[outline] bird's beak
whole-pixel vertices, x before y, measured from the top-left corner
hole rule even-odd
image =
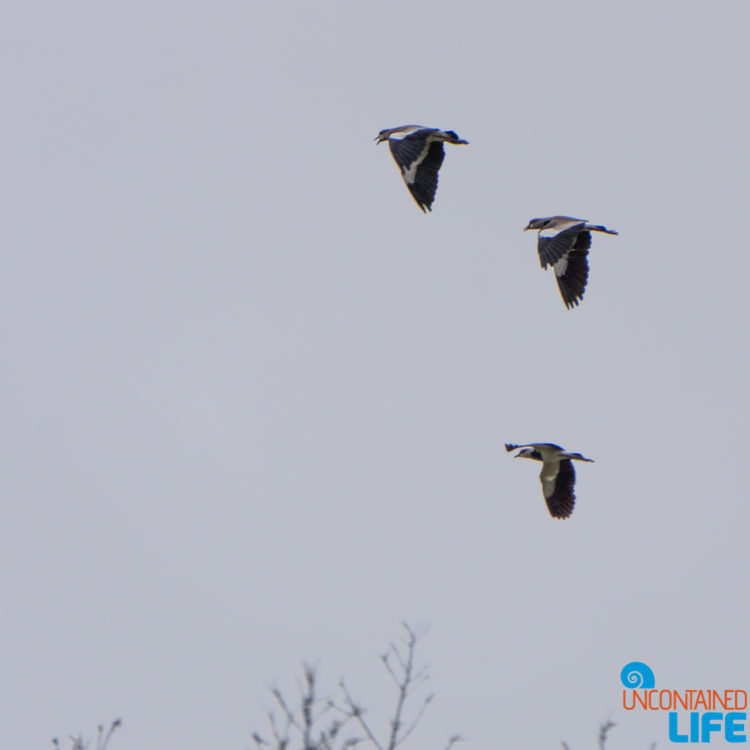
[[[523,231],[526,231],[531,229],[531,226],[530,225],[526,225],[528,226],[524,227]]]
[[[379,134],[374,140],[376,142],[376,146],[377,145],[384,140]]]

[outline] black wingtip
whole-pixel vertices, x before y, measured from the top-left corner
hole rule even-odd
[[[505,443],[505,448],[507,452],[510,452],[518,448],[519,446],[513,444]]]

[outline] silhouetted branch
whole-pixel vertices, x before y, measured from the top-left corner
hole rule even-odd
[[[347,709],[338,709],[348,718],[355,718],[367,736],[367,740],[371,742],[378,750],[382,750],[382,746],[378,741],[370,728],[364,718],[364,711],[355,703],[347,689],[343,679],[338,683],[344,696],[344,701]]]
[[[606,742],[609,731],[617,725],[612,720],[608,720],[600,725],[598,740],[598,746],[599,750],[606,750]],[[565,742],[561,743],[563,750],[570,750],[569,745]],[[650,750],[655,750],[656,746],[656,743],[652,743]]]
[[[599,750],[605,750],[605,746],[608,732],[617,725],[610,720],[608,720],[600,726],[600,731],[598,740],[599,744]]]
[[[108,744],[114,732],[122,725],[122,721],[118,718],[112,722],[106,733],[102,724],[98,726],[95,750],[107,750]],[[82,733],[76,737],[69,735],[68,738],[72,744],[70,750],[88,750],[89,746],[84,740]],[[52,743],[56,750],[61,750],[61,745],[58,738],[53,738]]]
[[[271,688],[271,693],[284,718],[285,724],[283,730],[279,727],[273,712],[267,713],[273,737],[272,741],[267,741],[256,732],[251,736],[258,750],[291,750],[292,739],[297,738],[300,750],[351,750],[361,743],[368,743],[375,750],[396,750],[412,735],[434,697],[431,693],[423,699],[411,718],[407,719],[407,702],[429,679],[427,667],[415,667],[415,649],[420,636],[404,623],[405,637],[399,645],[391,643],[388,650],[380,659],[397,688],[396,700],[387,736],[381,740],[365,717],[366,710],[355,700],[343,678],[339,682],[339,700],[317,699],[316,669],[304,664],[299,709],[292,709],[278,688]],[[462,737],[453,734],[444,750],[450,750]],[[355,726],[362,734],[355,734]],[[341,731],[348,727],[350,731]]]

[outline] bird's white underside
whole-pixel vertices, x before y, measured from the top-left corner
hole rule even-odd
[[[551,463],[544,461],[540,475],[540,478],[544,497],[548,499],[554,494],[557,476],[559,471],[559,462]]]
[[[535,444],[536,449],[541,453],[543,461],[546,463],[551,462],[553,465],[561,460],[560,449],[555,447],[555,448],[544,445]]]
[[[425,129],[424,126],[418,125],[411,125],[407,126],[403,126],[402,128],[397,129],[397,132],[391,134],[391,137],[396,136],[396,140],[400,140],[405,136],[417,131],[418,130]]]
[[[416,173],[419,167],[426,157],[429,151],[429,148],[432,142],[437,139],[428,137],[425,142],[425,146],[417,159],[412,163],[408,169],[403,171],[403,179],[409,184],[413,184],[416,179]]]
[[[546,239],[553,238],[568,228],[581,224],[586,222],[584,220],[576,219],[570,220],[563,220],[556,224],[554,228],[543,229],[538,232],[540,236]]]

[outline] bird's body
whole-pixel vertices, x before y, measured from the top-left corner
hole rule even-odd
[[[587,257],[591,244],[591,232],[595,231],[615,235],[619,233],[603,226],[591,224],[584,220],[566,216],[549,217],[532,219],[524,230],[534,229],[539,231],[538,252],[542,268],[546,269],[549,264],[553,267],[560,292],[567,309],[574,307],[582,300],[588,278],[589,267]]]
[[[575,502],[574,486],[575,482],[575,472],[572,461],[577,460],[588,462],[594,462],[578,453],[566,452],[563,448],[555,444],[546,443],[523,445],[505,444],[506,451],[520,450],[515,458],[528,458],[542,462],[542,468],[539,476],[542,486],[543,494],[551,516],[560,519],[566,519],[571,515]]]
[[[407,187],[423,212],[430,211],[436,193],[438,182],[438,172],[444,160],[443,142],[454,144],[468,144],[466,140],[460,139],[454,131],[446,131],[414,125],[409,125],[396,128],[381,130],[376,140],[377,144],[387,140],[394,159],[400,170]],[[400,135],[400,138],[392,138],[393,135]]]

